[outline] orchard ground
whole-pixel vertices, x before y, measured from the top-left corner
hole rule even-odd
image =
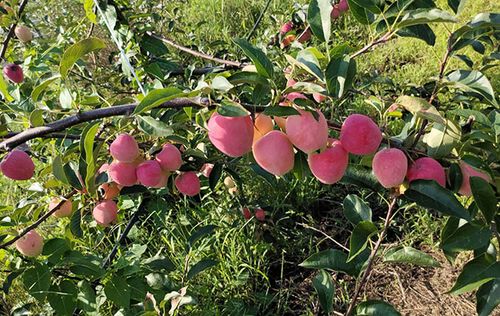
[[[200,302],[191,312],[209,311],[224,314],[226,310],[251,312],[255,310],[266,311],[270,315],[313,315],[321,313],[311,282],[315,272],[297,266],[307,257],[318,250],[335,246],[331,239],[347,246],[350,225],[342,214],[342,201],[348,193],[356,192],[370,203],[376,219],[385,216],[386,205],[370,192],[346,185],[324,186],[312,177],[301,180],[280,181],[273,185],[264,181],[249,170],[240,169],[246,195],[256,208],[261,206],[266,212],[264,221],[253,220],[246,221],[229,191],[220,182],[215,193],[194,204],[186,200],[169,202],[167,211],[160,206],[148,214],[150,220],[161,224],[164,228],[161,240],[151,239],[148,224],[135,227],[129,237],[134,242],[170,253],[182,252],[190,235],[198,226],[213,225],[218,226],[190,255],[193,263],[209,255],[220,262],[206,273],[200,274],[191,282],[190,289]],[[404,315],[471,315],[475,311],[473,294],[453,297],[441,294],[449,290],[465,259],[459,260],[453,266],[449,265],[437,249],[437,241],[443,219],[436,215],[416,207],[397,214],[388,234],[387,243],[403,240],[409,245],[429,253],[443,265],[440,269],[414,268],[389,268],[389,273],[375,269],[371,284],[366,290],[366,297],[383,299],[395,305]],[[192,45],[208,53],[219,51],[223,47],[233,54],[239,54],[233,46],[228,44],[233,37],[243,36],[249,32],[266,1],[212,0],[194,0],[187,2],[171,2],[161,13],[165,20],[174,19],[175,23],[172,33],[178,42]],[[438,25],[436,47],[429,47],[417,40],[399,39],[382,46],[376,54],[369,54],[360,59],[359,69],[368,76],[382,73],[393,80],[395,85],[421,81],[438,72],[437,66],[445,45],[443,26]],[[271,6],[255,35],[264,43],[272,36],[267,30],[278,29],[292,11],[292,0],[271,1]],[[38,189],[36,183],[27,185],[12,182],[0,176],[0,199],[3,205],[15,205],[21,200],[30,200],[30,193]],[[492,1],[469,1],[460,19],[466,21],[479,12],[500,10],[498,2]],[[359,29],[349,27],[350,17],[344,17],[334,36],[350,38],[355,45],[367,35]],[[31,300],[16,279],[4,305],[11,307]],[[98,246],[103,253],[112,247],[119,231],[126,223],[121,221],[109,236],[101,235],[102,241]],[[40,226],[42,234],[64,235],[64,227],[54,218]],[[341,110],[377,115],[375,110],[365,104],[361,96],[349,107]],[[335,309],[345,309],[348,298],[338,296],[335,301]],[[498,73],[488,73],[496,91],[500,83]],[[106,30],[97,25],[96,33],[102,38],[108,38]],[[466,52],[475,58],[480,58],[468,48]],[[336,282],[347,287],[340,275]],[[83,14],[80,10],[72,13],[78,18]],[[191,56],[179,54],[181,59],[192,59]],[[37,306],[39,313],[43,313],[45,307]],[[0,280],[7,275],[0,271]],[[50,203],[49,197],[40,203]],[[462,63],[458,60],[451,63]]]

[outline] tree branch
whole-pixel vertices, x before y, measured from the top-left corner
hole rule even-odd
[[[36,138],[43,137],[52,133],[64,131],[67,128],[86,122],[108,117],[124,115],[130,115],[138,105],[138,103],[102,108],[79,113],[75,115],[50,123],[44,126],[32,128],[26,130],[14,136],[4,140],[0,144],[0,150],[5,150],[9,151],[21,144],[29,140]],[[197,97],[195,98],[180,98],[171,100],[160,105],[158,108],[179,108],[197,106],[206,106],[209,104],[208,99]]]
[[[17,22],[14,22],[10,27],[8,32],[2,44],[2,48],[0,52],[0,59],[5,59],[5,55],[11,38],[13,37],[15,29],[17,25]],[[28,0],[23,0],[20,5],[18,11],[18,17],[20,18],[28,2]]]
[[[0,249],[5,249],[9,246],[13,244],[18,240],[28,233],[30,231],[36,228],[60,208],[65,202],[67,200],[77,193],[77,190],[72,190],[69,194],[65,195],[63,199],[52,209],[50,210],[42,216],[35,222],[23,230],[20,234],[16,236],[12,239],[0,245]]]
[[[268,9],[272,0],[268,0],[264,8],[261,12],[258,18],[246,38],[247,40],[248,42],[258,27],[265,13]]]
[[[363,48],[351,55],[351,58],[355,58],[358,56],[367,52],[374,47],[387,42],[389,40],[390,40],[395,33],[396,32],[388,32],[378,39],[373,41],[365,46]]]
[[[161,41],[169,45],[182,51],[197,57],[208,60],[218,63],[237,68],[241,68],[245,65],[242,63],[228,60],[222,59],[206,54],[196,51],[178,44],[170,40],[158,35],[156,35],[150,32],[147,32],[148,35]]]
[[[357,283],[353,297],[345,315],[348,316],[351,314],[357,302],[358,297],[361,291],[364,287],[371,272],[377,253],[382,241],[385,237],[392,215],[394,207],[397,201],[397,197],[394,197],[390,203],[388,209],[383,228],[375,245],[369,257],[367,266],[362,276],[361,280]]]

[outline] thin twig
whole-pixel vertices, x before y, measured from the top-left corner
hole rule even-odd
[[[389,40],[390,40],[395,33],[396,32],[388,32],[378,39],[373,41],[365,46],[363,48],[351,55],[351,58],[355,58],[358,56],[367,52],[374,47],[387,42]]]
[[[261,12],[258,18],[246,38],[247,40],[248,42],[258,27],[265,13],[268,9],[272,0],[268,0],[264,8]]]
[[[349,251],[349,249],[324,232],[314,227],[308,225],[304,223],[297,223],[301,226],[307,229],[311,229],[312,230],[320,233],[328,239],[335,243],[338,246],[347,251]]]
[[[233,67],[240,68],[244,66],[244,64],[239,62],[232,61],[218,58],[210,55],[199,52],[178,44],[170,40],[158,35],[149,32],[146,34],[157,39],[165,43],[182,51],[197,57],[208,60],[218,63]]]
[[[50,210],[39,218],[37,221],[30,225],[26,228],[18,235],[16,236],[12,239],[0,245],[0,249],[5,249],[9,246],[13,244],[18,240],[28,233],[30,231],[36,228],[54,213],[69,199],[78,192],[76,191],[78,190],[74,190],[72,191],[66,195],[64,197],[54,208]]]
[[[80,113],[48,124],[44,126],[36,127],[28,129],[16,135],[5,140],[0,143],[0,150],[3,149],[9,151],[21,144],[29,140],[41,137],[56,132],[60,132],[70,127],[86,122],[108,117],[126,115],[131,115],[139,103],[133,103],[119,106],[107,107]],[[179,108],[197,106],[208,106],[209,104],[208,99],[197,97],[195,98],[179,98],[168,101],[160,105],[158,108]]]
[[[0,52],[0,59],[4,59],[8,46],[9,43],[14,34],[15,29],[17,26],[17,22],[14,22],[10,27],[8,32],[2,44],[2,48]],[[28,2],[28,0],[23,0],[20,5],[19,7],[18,14],[18,18],[21,18],[23,12]]]
[[[387,230],[391,220],[391,216],[398,197],[394,197],[390,203],[388,209],[383,228],[375,245],[371,252],[370,257],[369,255],[367,266],[362,276],[361,280],[357,283],[353,297],[348,307],[347,311],[345,315],[348,316],[351,314],[357,302],[358,297],[361,291],[364,287],[372,269],[375,261],[378,250],[382,242],[385,237]]]

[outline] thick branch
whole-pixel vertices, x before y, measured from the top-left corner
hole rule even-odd
[[[180,45],[172,41],[161,36],[156,35],[149,32],[147,34],[150,36],[155,38],[165,43],[182,51],[197,57],[208,60],[218,63],[237,68],[240,68],[244,66],[242,63],[228,60],[222,59],[206,54],[196,51],[186,47]]]
[[[387,230],[391,220],[394,207],[397,201],[397,197],[394,197],[390,203],[388,209],[383,228],[375,245],[369,257],[367,266],[362,276],[361,280],[357,283],[353,297],[345,315],[348,316],[351,314],[356,304],[359,294],[366,284],[368,278],[370,274],[374,264],[378,250],[380,247],[382,242],[385,237]]]
[[[0,52],[0,59],[4,59],[10,40],[13,37],[15,29],[17,25],[17,22],[14,22],[10,27],[8,32],[2,44],[2,48]],[[28,2],[28,0],[23,0],[20,5],[19,8],[18,13],[18,17],[21,18],[23,12]]]
[[[12,137],[5,140],[0,143],[0,149],[11,150],[17,146],[29,140],[36,138],[45,136],[55,132],[60,132],[70,127],[86,122],[108,117],[126,115],[130,115],[138,105],[138,103],[103,108],[80,113],[48,124],[44,126],[32,128],[26,130]],[[159,108],[178,108],[196,106],[204,106],[208,105],[208,101],[205,99],[197,97],[198,98],[179,98],[166,102],[159,106]]]
[[[5,249],[9,246],[13,244],[18,240],[28,233],[30,231],[36,228],[47,219],[61,207],[65,202],[67,200],[77,193],[77,191],[73,190],[62,199],[54,208],[50,210],[42,216],[35,222],[26,228],[18,235],[12,239],[0,245],[0,249]]]

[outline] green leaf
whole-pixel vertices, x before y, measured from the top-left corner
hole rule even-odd
[[[245,84],[256,85],[269,86],[269,82],[267,78],[262,76],[258,73],[241,71],[242,72],[237,72],[233,74],[229,77],[227,79],[231,84],[236,85]]]
[[[8,85],[3,76],[0,76],[0,92],[3,96],[4,98],[7,102],[11,102],[14,101],[14,98],[9,94],[8,89]]]
[[[454,216],[470,221],[471,219],[470,215],[460,202],[455,197],[452,192],[442,187],[434,181],[430,180],[417,180],[411,182],[410,187],[405,193],[404,196],[409,200],[415,202],[421,206],[426,208],[433,209],[447,215]]]
[[[145,133],[152,136],[165,137],[175,134],[174,133],[173,129],[166,123],[156,119],[150,116],[145,116],[139,115],[137,118],[139,125],[139,129]]]
[[[159,39],[155,37],[149,36],[148,34],[144,34],[141,39],[140,45],[141,49],[146,51],[157,57],[163,56],[169,52],[167,46]],[[174,63],[167,61],[163,60],[159,60],[159,63],[153,63],[149,65],[157,65],[160,69],[160,73],[162,70],[162,66],[168,70],[172,71],[180,68]]]
[[[319,80],[323,81],[324,79],[324,75],[323,75],[319,61],[317,57],[314,53],[309,47],[308,49],[300,50],[296,57],[296,62],[304,69],[318,78]]]
[[[423,118],[435,123],[446,124],[444,119],[434,106],[432,106],[426,99],[410,96],[405,95],[398,97],[396,103],[400,105],[415,116]]]
[[[470,94],[485,100],[494,106],[499,106],[495,98],[495,93],[491,84],[487,77],[483,75],[480,71],[474,70],[456,70],[446,76],[447,82],[446,84]]]
[[[63,280],[58,284],[53,284],[50,288],[47,298],[51,306],[55,311],[57,315],[65,315],[72,316],[74,310],[77,306],[77,289],[75,285],[71,281],[67,280]]]
[[[212,81],[211,87],[216,90],[217,90],[228,93],[234,86],[224,77],[222,76],[216,76]]]
[[[447,2],[449,7],[452,9],[455,14],[460,14],[465,6],[467,0],[448,0]]]
[[[331,14],[332,8],[331,1],[327,0],[311,0],[308,7],[307,21],[309,24],[313,34],[322,42],[329,42],[331,31]]]
[[[220,115],[224,116],[233,117],[238,117],[247,116],[249,115],[249,111],[239,104],[235,102],[225,100],[224,99],[218,107],[217,106],[217,111]]]
[[[104,290],[106,297],[118,306],[124,308],[128,308],[130,304],[130,297],[131,293],[129,285],[127,283],[125,278],[115,274],[111,278],[105,285]]]
[[[462,181],[462,173],[460,167],[457,163],[452,163],[449,168],[448,172],[448,176],[450,185],[453,192],[458,192],[459,188],[461,187]]]
[[[456,282],[452,288],[448,293],[456,295],[471,291],[488,282],[495,279],[500,279],[500,261],[495,262],[483,255],[470,261],[463,267],[462,271],[458,277]]]
[[[250,167],[254,172],[265,180],[268,184],[272,186],[276,186],[277,185],[277,181],[275,176],[265,170],[257,164],[256,163],[252,163],[250,166]]]
[[[476,293],[476,300],[477,304],[476,305],[478,316],[487,316],[491,314],[494,310],[500,303],[500,279],[496,279],[482,285],[481,286]]]
[[[349,256],[347,262],[351,261],[364,250],[367,246],[369,238],[373,235],[378,231],[377,227],[370,221],[360,221],[355,227],[351,235],[350,240],[349,249],[350,247]]]
[[[345,197],[343,204],[343,210],[346,217],[352,224],[356,225],[362,221],[367,221],[372,222],[372,211],[369,205],[358,196],[354,194],[350,194]]]
[[[397,33],[398,36],[405,37],[411,37],[416,38],[422,40],[426,43],[431,46],[435,46],[436,36],[434,32],[430,26],[426,24],[422,24],[420,25],[415,25],[400,29]]]
[[[475,201],[479,209],[480,209],[488,223],[492,221],[498,210],[497,207],[497,201],[495,193],[493,189],[489,183],[485,180],[479,177],[474,176],[470,178],[471,190]]]
[[[50,84],[60,78],[62,77],[60,75],[56,75],[52,77],[45,80],[37,86],[35,87],[31,93],[31,96],[32,100],[36,102],[40,100],[40,97]]]
[[[66,109],[71,109],[72,107],[73,101],[73,97],[70,91],[67,87],[65,87],[60,90],[59,99],[59,101],[61,108]]]
[[[391,305],[385,302],[378,300],[370,300],[359,303],[356,307],[355,315],[364,316],[400,316],[401,314]]]
[[[449,252],[456,252],[468,250],[472,250],[480,248],[487,246],[490,240],[491,234],[491,230],[487,227],[483,227],[475,224],[467,223],[459,228],[447,238],[443,240],[441,244],[441,248]]]
[[[387,251],[383,258],[383,262],[398,263],[405,263],[412,264],[420,266],[429,267],[440,267],[439,262],[429,255],[423,252],[413,248],[405,246],[406,247],[396,247],[391,249]]]
[[[52,171],[56,179],[57,179],[65,184],[69,184],[68,180],[65,173],[61,156],[56,156],[53,161],[52,166]]]
[[[86,15],[86,16],[89,20],[90,21],[95,24],[97,23],[97,17],[95,13],[94,12],[94,0],[84,0],[84,8]]]
[[[68,241],[66,239],[58,238],[53,238],[44,243],[43,251],[42,254],[46,256],[62,256],[66,251],[70,250],[70,246]]]
[[[361,6],[358,5],[355,0],[348,0],[349,7],[349,11],[359,23],[366,25],[371,24],[371,23],[373,19],[373,14]]]
[[[85,181],[86,188],[90,191],[94,191],[94,186],[95,176],[97,169],[95,163],[95,159],[94,148],[95,138],[100,126],[100,121],[87,125],[82,134],[83,147],[85,156],[84,157],[86,164],[87,169]]]
[[[40,301],[44,300],[47,294],[50,284],[51,275],[49,269],[45,264],[35,263],[33,268],[26,270],[23,274],[23,283],[28,293],[36,299]]]
[[[175,266],[173,262],[169,259],[165,257],[161,256],[156,256],[143,260],[142,264],[143,264],[150,270],[154,272],[169,272],[175,270]]]
[[[330,95],[340,98],[344,95],[346,91],[352,87],[353,81],[356,74],[356,64],[355,60],[350,58],[349,56],[345,55],[344,57],[331,60],[328,65],[325,72],[327,88]]]
[[[333,308],[333,300],[335,291],[334,284],[331,277],[329,273],[324,270],[320,270],[320,272],[313,278],[312,282],[313,286],[317,292],[319,301],[326,315],[328,315],[332,312]]]
[[[95,292],[91,285],[88,281],[83,280],[78,283],[77,306],[84,311],[88,313],[92,313],[97,311],[96,297]]]
[[[274,67],[272,63],[264,53],[263,51],[251,45],[247,40],[240,38],[233,40],[235,44],[239,46],[243,51],[247,57],[249,57],[255,66],[259,74],[267,78],[272,78],[274,74]]]
[[[348,255],[340,250],[333,249],[329,249],[314,254],[309,257],[298,266],[306,268],[317,269],[330,269],[336,271],[343,272],[354,277],[358,275],[364,262],[367,259],[368,255],[367,253],[366,256],[360,255],[355,260],[347,263]]]
[[[81,238],[83,237],[83,231],[81,227],[81,210],[75,210],[71,216],[70,221],[70,230],[74,237]]]
[[[360,166],[354,165],[349,165],[343,177],[340,181],[341,183],[352,184],[362,187],[368,188],[376,192],[380,192],[385,190],[378,181],[370,170]]]
[[[169,88],[157,89],[152,91],[148,93],[135,109],[133,113],[137,115],[152,109],[166,102],[178,97],[185,96],[185,95],[180,89],[173,87],[167,87]]]
[[[375,14],[378,14],[382,12],[384,8],[384,1],[382,0],[351,0],[357,5]]]
[[[292,107],[288,106],[269,106],[271,107],[266,107],[266,108],[263,113],[264,114],[270,116],[276,116],[283,117],[293,115],[300,115],[300,114],[297,110]]]
[[[210,259],[202,259],[202,260],[198,262],[193,266],[190,268],[187,274],[187,279],[190,280],[194,278],[197,275],[205,270],[210,268],[218,264],[218,261]]]
[[[445,11],[439,9],[433,8],[422,8],[418,9],[407,11],[403,14],[397,27],[402,28],[414,25],[433,23],[438,23],[449,22],[454,23],[458,22],[457,18],[453,15]]]
[[[447,112],[453,115],[457,115],[466,118],[473,117],[474,121],[488,127],[491,127],[491,123],[487,116],[479,111],[470,109],[454,109]]]
[[[65,78],[72,67],[77,60],[89,53],[93,51],[99,50],[106,47],[106,43],[102,40],[97,38],[88,38],[81,41],[70,46],[64,53],[61,60],[60,65],[60,72],[62,77]]]
[[[443,157],[449,154],[459,143],[461,139],[461,130],[459,126],[451,120],[445,119],[446,124],[433,123],[430,133],[425,134],[422,140],[427,146],[427,153],[431,156],[437,158]]]
[[[209,185],[212,191],[214,190],[218,182],[221,177],[223,168],[223,164],[219,163],[215,163],[210,174],[209,179]]]
[[[192,233],[188,240],[188,249],[192,248],[196,241],[212,233],[217,227],[216,225],[207,225],[197,229],[196,231]]]

